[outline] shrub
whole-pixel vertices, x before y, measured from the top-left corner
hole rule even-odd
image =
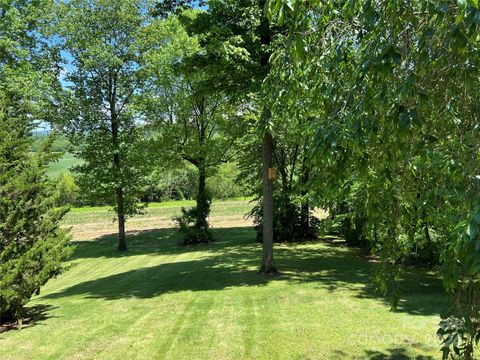
[[[213,237],[208,227],[202,227],[196,226],[197,216],[197,209],[198,208],[194,207],[189,209],[182,208],[182,215],[174,219],[177,223],[177,230],[182,234],[183,240],[183,245],[192,245],[202,243],[209,243],[213,241]]]
[[[177,223],[177,228],[183,237],[183,245],[190,245],[202,243],[209,243],[213,241],[213,237],[207,220],[210,212],[211,199],[208,194],[202,194],[204,195],[197,198],[197,206],[189,209],[181,208],[182,215],[174,219]]]

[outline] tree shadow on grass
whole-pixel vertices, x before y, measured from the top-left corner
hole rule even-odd
[[[332,247],[328,246],[323,247],[316,251],[301,246],[293,245],[276,249],[279,268],[289,272],[294,279],[296,273],[304,274],[297,281],[316,281],[318,286],[332,292],[344,289],[348,289],[355,293],[357,298],[380,299],[390,305],[392,298],[383,296],[376,288],[373,281],[374,275],[379,268],[380,264],[367,261],[361,249],[336,246]],[[447,299],[440,279],[437,274],[425,268],[411,266],[403,269],[402,278],[399,283],[400,293],[400,302],[393,311],[398,312],[406,312],[413,315],[441,315],[448,305]],[[305,272],[313,274],[313,276],[305,276]]]
[[[366,352],[366,359],[375,360],[413,360],[411,359],[418,360],[433,360],[434,358],[430,356],[421,355],[413,356],[409,353],[408,349],[404,347],[399,347],[397,348],[393,348],[389,349],[385,352],[368,350]]]
[[[256,235],[252,227],[235,227],[237,228],[217,229],[213,230],[214,238],[219,240],[209,244],[203,244],[191,246],[182,246],[180,236],[174,228],[168,228],[134,231],[128,233],[127,239],[128,251],[117,251],[117,237],[115,234],[102,236],[94,240],[86,241],[75,241],[71,243],[76,247],[73,259],[92,258],[117,258],[149,254],[170,255],[198,251],[215,251],[218,247],[223,248],[240,243],[245,243],[245,239],[254,239]]]
[[[276,263],[281,272],[278,276],[269,276],[256,273],[261,256],[261,244],[255,243],[255,233],[250,228],[215,229],[217,242],[213,244],[188,247],[179,246],[173,230],[142,231],[135,236],[130,236],[130,250],[126,253],[118,252],[111,248],[114,243],[109,237],[98,240],[78,243],[75,258],[88,258],[113,256],[118,257],[146,254],[179,254],[195,251],[201,252],[201,256],[194,260],[165,263],[154,266],[140,268],[76,284],[60,292],[46,295],[45,298],[57,298],[74,295],[111,300],[130,297],[141,298],[152,298],[163,294],[184,291],[213,291],[242,286],[262,286],[272,281],[286,281],[290,283],[314,282],[317,287],[331,291],[349,289],[360,298],[374,298],[389,302],[371,287],[372,277],[379,264],[369,262],[356,250],[338,246],[334,247],[324,246],[312,248],[309,243],[289,245],[276,245],[275,250]],[[404,279],[401,284],[401,301],[396,311],[422,315],[439,315],[444,305],[444,295],[441,284],[436,275],[424,269],[413,268],[406,271]]]
[[[49,312],[57,308],[50,305],[39,304],[25,308],[22,317],[19,321],[8,321],[4,323],[0,323],[0,334],[13,330],[18,330],[30,327],[38,324],[39,321],[42,321],[52,317]]]

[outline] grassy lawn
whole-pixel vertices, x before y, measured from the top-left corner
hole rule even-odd
[[[114,214],[109,207],[102,207],[88,208],[82,208],[74,209],[65,216],[64,223],[65,226],[71,228],[74,236],[74,240],[91,240],[106,235],[117,232],[117,224],[113,222]],[[195,201],[169,201],[167,202],[149,204],[142,215],[138,215],[128,219],[126,226],[127,231],[133,232],[154,229],[162,229],[171,228],[175,225],[172,219],[181,214],[181,208],[194,206]],[[237,226],[248,226],[252,225],[252,219],[246,219],[244,215],[248,213],[253,207],[249,199],[240,198],[236,199],[223,201],[216,201],[212,204],[210,218],[211,225],[215,228],[221,228]]]
[[[46,285],[29,306],[44,314],[36,323],[19,331],[13,330],[0,334],[0,359],[338,359],[347,358],[370,359],[440,358],[439,347],[435,335],[440,312],[444,304],[440,281],[433,274],[421,269],[412,269],[406,273],[401,303],[398,311],[390,311],[389,302],[373,291],[369,284],[377,263],[369,262],[358,250],[321,243],[306,243],[294,245],[276,245],[275,253],[277,265],[281,271],[280,276],[267,276],[256,273],[262,246],[254,242],[255,232],[249,227],[215,228],[216,244],[186,248],[178,245],[179,240],[172,229],[142,230],[131,233],[129,239],[130,250],[123,254],[115,251],[115,238],[106,234],[93,241],[76,241],[76,250],[69,270]],[[234,203],[219,203],[229,209],[216,208],[217,214],[240,212],[241,205]],[[85,210],[71,213],[69,221],[80,223],[91,214]]]

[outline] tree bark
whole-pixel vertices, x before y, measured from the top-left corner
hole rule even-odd
[[[269,273],[276,272],[276,269],[274,265],[273,252],[273,179],[269,179],[269,169],[273,167],[273,140],[270,132],[266,130],[263,140],[262,150],[263,164],[263,255],[261,269],[262,272]]]
[[[202,159],[198,167],[199,174],[198,191],[196,200],[197,212],[196,227],[199,229],[203,229],[208,230],[208,221],[207,219],[209,211],[210,206],[208,196],[206,190],[206,168],[205,164]]]
[[[199,108],[199,113],[200,113],[198,133],[199,137],[199,142],[202,153],[199,157],[197,166],[199,173],[199,177],[197,199],[196,198],[197,212],[196,227],[199,232],[203,234],[202,239],[203,242],[209,242],[212,240],[211,235],[209,232],[208,216],[210,212],[210,200],[206,190],[206,180],[207,176],[206,173],[207,169],[206,148],[205,150],[207,135],[207,124],[203,121],[205,120],[204,115],[205,109],[204,104],[202,101]]]
[[[124,205],[123,188],[119,186],[116,190],[117,203],[118,227],[119,232],[118,233],[118,250],[123,251],[127,250],[126,238],[125,231],[125,220]]]
[[[118,250],[123,251],[127,250],[125,230],[125,210],[124,189],[120,184],[121,167],[120,154],[119,155],[120,149],[118,137],[119,130],[118,123],[118,115],[116,109],[116,81],[115,77],[111,75],[110,80],[111,93],[110,96],[110,118],[111,122],[112,144],[114,149],[113,160],[113,167],[117,182],[116,193],[117,216],[118,224]]]
[[[127,250],[126,238],[125,231],[125,211],[124,190],[122,186],[117,186],[116,191],[117,218],[118,222],[118,250],[123,251]],[[119,156],[118,152],[113,155],[113,166],[117,175],[117,181],[119,180],[118,177],[121,171],[120,154]],[[116,149],[118,146],[117,131],[112,131],[112,140]],[[116,128],[115,124],[112,128]]]
[[[204,195],[206,192],[206,169],[203,163],[198,167],[199,174],[198,193],[199,196],[197,198],[201,195]]]
[[[262,149],[263,171],[263,254],[261,272],[270,273],[277,271],[274,265],[273,252],[273,180],[269,179],[268,173],[269,169],[273,167],[273,143],[272,134],[267,130],[264,135]],[[265,45],[264,50],[260,52],[259,63],[262,70],[265,71],[265,76],[270,70],[270,62],[269,64],[270,53],[269,46],[272,40],[272,34],[268,18],[265,13],[262,13],[258,30],[261,44]],[[259,0],[259,8],[264,12],[266,0]]]

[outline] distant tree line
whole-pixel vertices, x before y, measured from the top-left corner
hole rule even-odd
[[[163,169],[153,169],[146,177],[145,185],[139,194],[139,201],[144,203],[174,200],[191,200],[196,198],[198,178],[195,167],[185,162]],[[231,162],[220,164],[206,182],[207,189],[213,199],[226,199],[242,197],[249,192],[243,182],[238,181],[239,175],[238,164]],[[76,175],[71,168],[63,167],[56,179],[56,188],[55,203],[59,206],[103,206],[108,204],[100,202],[96,199],[83,196],[84,191],[79,187],[75,180]],[[57,161],[61,161],[61,155],[76,151],[66,136],[56,135],[55,140],[52,144],[51,151],[60,155]],[[44,142],[48,140],[48,132],[38,133],[33,132],[31,150],[34,154],[41,151]]]
[[[195,200],[198,186],[198,176],[195,168],[186,164],[182,167],[160,171],[154,171],[146,177],[145,184],[138,194],[138,200],[143,203],[147,203],[180,200]],[[206,182],[206,188],[213,199],[231,199],[245,196],[245,194],[249,194],[242,183],[238,181],[238,174],[237,165],[233,163],[226,163],[219,166],[214,175],[208,178]],[[75,180],[75,174],[68,171],[61,173],[58,177],[53,179],[55,183],[55,193],[54,197],[56,206],[71,206],[75,207],[88,206],[104,206],[108,204],[98,199],[84,196],[84,192],[79,186]]]

